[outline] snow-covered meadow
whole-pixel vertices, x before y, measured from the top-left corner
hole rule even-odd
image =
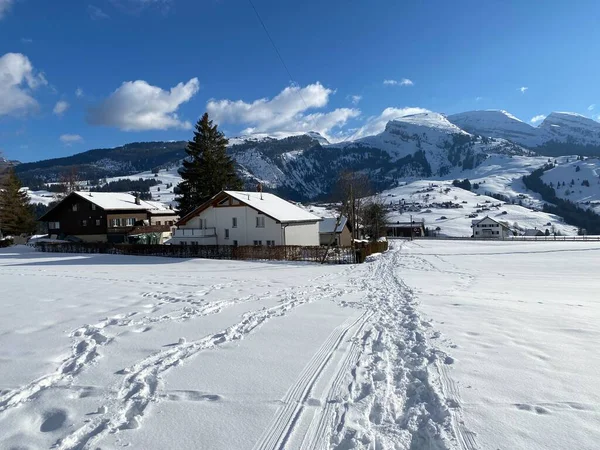
[[[600,285],[594,274],[600,252],[599,242],[546,242],[396,241],[391,250],[362,265],[326,266],[307,264],[166,259],[105,255],[73,255],[38,253],[24,246],[0,250],[0,431],[0,448],[57,449],[169,448],[188,449],[449,449],[594,449],[600,441],[600,395],[595,382],[600,365],[598,353],[600,306],[596,293]]]

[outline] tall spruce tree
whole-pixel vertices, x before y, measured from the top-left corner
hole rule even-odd
[[[30,234],[35,230],[36,225],[32,207],[29,200],[27,193],[21,190],[22,184],[11,167],[5,176],[0,189],[0,228],[5,235],[19,235],[23,233]]]
[[[180,196],[177,198],[179,214],[182,216],[190,212],[219,192],[224,189],[239,190],[243,188],[243,183],[236,173],[234,162],[226,153],[228,141],[222,132],[217,129],[206,112],[197,123],[195,127],[193,140],[188,142],[186,149],[187,156],[183,162],[183,166],[179,172],[183,180],[179,185]]]

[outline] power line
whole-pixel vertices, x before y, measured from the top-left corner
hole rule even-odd
[[[292,75],[281,54],[278,49],[267,28],[259,13],[252,0],[248,0],[251,6],[254,11],[256,16],[263,28],[271,44],[283,66],[289,77],[290,81],[296,84]],[[303,97],[301,91],[301,87],[298,92],[303,103],[306,109],[310,109],[309,108]]]

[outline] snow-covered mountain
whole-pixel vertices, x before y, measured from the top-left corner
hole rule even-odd
[[[600,123],[579,114],[567,112],[551,112],[537,128],[522,121],[506,111],[498,110],[484,110],[482,111],[471,111],[447,116],[450,122],[464,130],[477,135],[506,139],[534,150],[539,153],[551,156],[558,156],[578,153],[587,154],[599,154],[600,146]]]
[[[500,155],[529,157],[536,153],[547,156],[570,155],[600,155],[600,124],[579,115],[568,113],[551,113],[539,127],[533,127],[505,111],[473,111],[447,116],[433,112],[429,112],[399,117],[388,122],[384,130],[378,134],[338,143],[329,143],[320,133],[314,132],[281,138],[266,134],[230,138],[229,154],[237,161],[239,172],[252,190],[258,181],[270,189],[294,200],[326,199],[331,193],[340,173],[344,171],[360,171],[369,177],[374,188],[380,191],[398,186],[399,182],[433,177],[448,179],[466,177],[467,173]],[[28,186],[43,189],[43,183],[54,181],[63,173],[75,167],[83,179],[95,179],[128,176],[142,172],[152,173],[157,168],[176,170],[185,154],[185,142],[131,143],[120,148],[95,150],[64,158],[20,165],[17,171]],[[500,162],[510,158],[495,158]]]
[[[563,142],[572,144],[598,146],[600,145],[600,124],[594,120],[578,114],[565,112],[553,112],[545,118],[538,128],[540,132],[545,134],[551,140],[558,142]]]
[[[330,192],[340,173],[345,170],[361,171],[366,174],[377,189],[384,189],[397,185],[399,181],[408,177],[413,178],[456,175],[480,165],[490,154],[527,155],[529,151],[517,145],[502,139],[495,139],[473,135],[450,123],[445,116],[435,113],[424,113],[403,117],[390,121],[383,132],[353,141],[327,145],[315,135],[305,135],[276,140],[255,140],[236,143],[229,150],[241,168],[241,172],[249,182],[260,182],[269,187],[283,192],[292,198],[301,199],[323,198]]]
[[[529,147],[536,147],[544,143],[546,139],[545,133],[541,133],[539,129],[524,122],[508,112],[503,110],[483,110],[481,111],[472,111],[449,115],[447,118],[450,122],[466,131],[483,136],[506,139],[521,145]]]

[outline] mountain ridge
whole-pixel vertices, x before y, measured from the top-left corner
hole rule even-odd
[[[427,112],[399,117],[389,121],[382,132],[358,139],[330,144],[320,133],[314,132],[281,138],[265,135],[231,138],[228,152],[235,160],[248,189],[260,182],[277,192],[296,200],[323,199],[330,194],[340,173],[346,170],[359,171],[367,175],[376,190],[390,189],[405,179],[456,176],[481,164],[492,155],[509,155],[529,156],[539,153],[551,156],[558,154],[585,154],[581,150],[600,153],[600,125],[590,119],[570,113],[551,113],[539,127],[533,127],[505,111],[472,111],[448,116],[433,112]],[[157,167],[176,167],[185,156],[185,141],[133,143],[111,149],[96,149],[68,157],[21,164],[15,168],[26,185],[57,181],[62,174],[76,166],[81,179],[85,180],[128,175],[153,170]]]

